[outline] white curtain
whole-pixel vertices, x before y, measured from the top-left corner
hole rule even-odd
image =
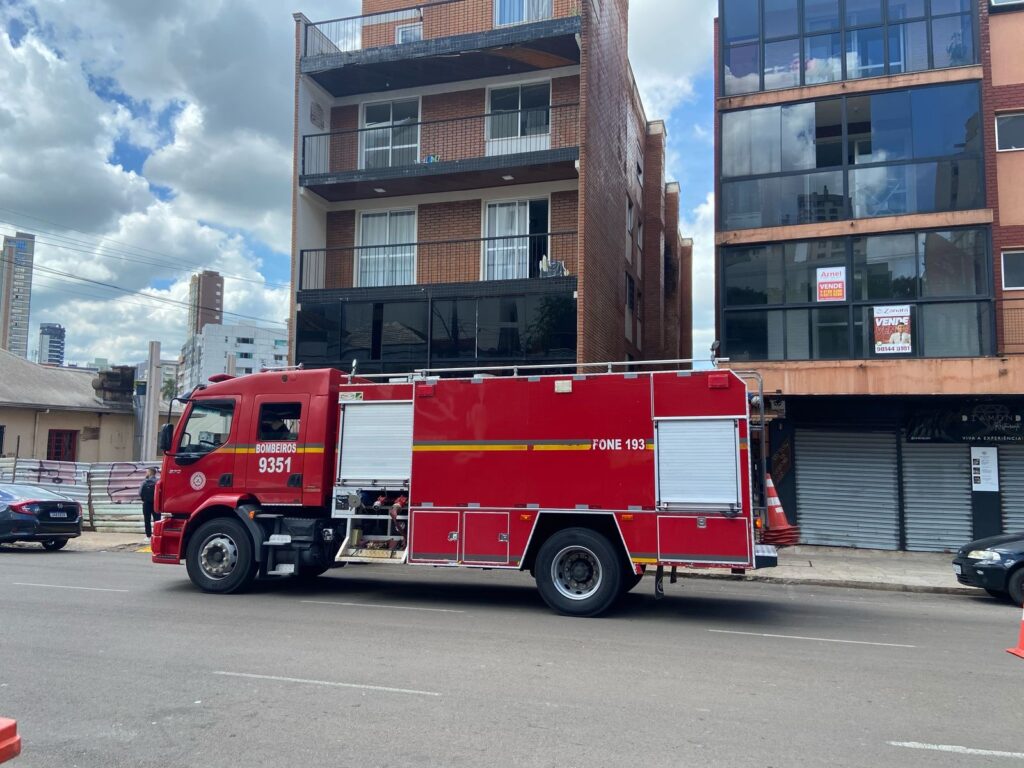
[[[415,254],[415,213],[410,211],[362,214],[360,246],[358,253],[358,287],[372,287],[409,284],[413,282]]]
[[[528,202],[524,201],[488,204],[487,212],[487,230],[488,238],[486,242],[485,279],[490,280],[519,279],[528,277],[529,227]]]
[[[536,21],[551,18],[552,14],[552,0],[526,0],[526,21]]]

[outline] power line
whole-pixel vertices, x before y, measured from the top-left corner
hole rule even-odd
[[[191,308],[191,303],[165,297],[156,296],[132,289],[125,288],[113,284],[82,277],[33,263],[33,272],[38,271],[69,280],[86,283],[121,292],[130,295],[136,295],[151,301],[178,308]],[[268,321],[264,318],[221,310],[221,314],[264,323],[274,327],[287,327],[283,324]],[[15,263],[0,255],[0,263]],[[217,311],[217,307],[207,307],[202,306],[198,308]]]

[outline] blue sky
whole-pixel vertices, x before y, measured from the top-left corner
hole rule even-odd
[[[34,284],[32,322],[60,322],[68,328],[68,359],[86,361],[98,356],[128,362],[141,358],[150,339],[160,340],[172,357],[185,339],[185,309],[190,272],[215,268],[227,276],[226,311],[280,325],[287,318],[289,273],[293,24],[291,13],[299,8],[311,18],[333,18],[357,12],[358,0],[260,0],[179,0],[162,4],[125,0],[92,0],[69,7],[65,0],[0,0],[0,174],[0,232],[11,235],[15,228],[36,233],[39,265],[145,294],[115,298],[114,292],[51,275]],[[710,285],[712,158],[712,25],[716,0],[632,0],[630,14],[631,60],[649,117],[666,119],[669,135],[668,174],[681,183],[683,235],[697,237],[695,318],[701,345],[710,333]],[[665,30],[691,30],[684,46]]]

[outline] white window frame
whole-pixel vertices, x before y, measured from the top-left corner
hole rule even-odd
[[[1001,280],[1003,290],[1024,290],[1024,284],[1016,286],[1008,286],[1006,283],[1006,276],[1005,257],[1009,254],[1019,255],[1024,259],[1024,248],[1004,250],[1000,253],[1001,264]]]
[[[372,130],[366,125],[366,108],[386,104],[392,105],[392,117],[389,126],[381,126],[380,129],[394,129],[393,112],[393,106],[395,102],[417,101],[416,144],[416,165],[421,161],[422,143],[422,134],[421,127],[423,122],[422,101],[422,96],[413,96],[409,97],[378,100],[360,103],[359,118],[358,170],[366,170],[366,146],[365,138],[368,130]],[[395,167],[392,163],[394,146],[392,141],[389,145],[389,163],[386,167],[391,168]]]
[[[491,282],[486,276],[486,259],[488,238],[493,236],[487,232],[488,217],[487,212],[490,205],[513,203],[519,204],[525,202],[528,206],[530,202],[535,201],[546,200],[548,205],[548,216],[546,233],[550,251],[551,237],[552,203],[551,194],[524,197],[485,199],[481,200],[481,234],[480,265],[479,269],[480,281]],[[522,237],[529,237],[528,234]]]
[[[422,41],[422,33],[423,25],[422,21],[412,23],[399,25],[395,27],[395,45],[406,44],[414,42]],[[420,37],[413,41],[405,41],[401,39],[402,32],[411,29],[419,29]]]
[[[1015,152],[1024,151],[1024,146],[1005,149],[999,149],[999,120],[1003,117],[1018,117],[1024,120],[1024,111],[1009,111],[1001,113],[995,115],[995,133],[996,139],[995,144],[997,153],[1010,152]],[[1017,0],[1023,4],[1024,0]]]
[[[360,284],[359,279],[359,250],[365,247],[378,247],[376,246],[364,246],[362,242],[363,216],[385,213],[389,215],[400,213],[413,213],[414,244],[412,257],[413,261],[412,278],[410,283],[401,285],[416,285],[418,278],[418,206],[390,208],[361,209],[355,211],[355,243],[353,251],[353,269],[352,286],[357,287],[367,287]],[[389,286],[368,286],[372,287],[391,287]]]
[[[543,151],[551,148],[553,108],[553,81],[549,78],[541,78],[491,85],[486,88],[485,99],[485,136],[486,156],[497,156],[528,151]],[[549,95],[547,133],[523,136],[521,123],[522,107],[521,91],[523,87],[547,83]],[[519,88],[519,109],[517,113],[521,118],[517,121],[517,133],[516,137],[492,138],[492,118],[491,95],[494,90],[508,90],[513,88]]]
[[[554,9],[555,0],[550,0],[551,8],[551,14],[546,17],[538,19],[528,19],[526,12],[526,4],[529,0],[518,0],[521,4],[523,8],[522,21],[500,22],[498,17],[499,9],[499,4],[496,0],[493,5],[493,24],[495,28],[507,27],[536,22],[549,20],[555,18],[555,7]]]

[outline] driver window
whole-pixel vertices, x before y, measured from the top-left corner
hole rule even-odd
[[[258,438],[259,441],[297,441],[298,437],[300,424],[301,404],[297,403],[266,403],[260,406]]]
[[[222,402],[218,403],[194,403],[191,410],[184,430],[178,452],[196,454],[209,453],[227,442],[230,434],[234,408],[234,402]]]

